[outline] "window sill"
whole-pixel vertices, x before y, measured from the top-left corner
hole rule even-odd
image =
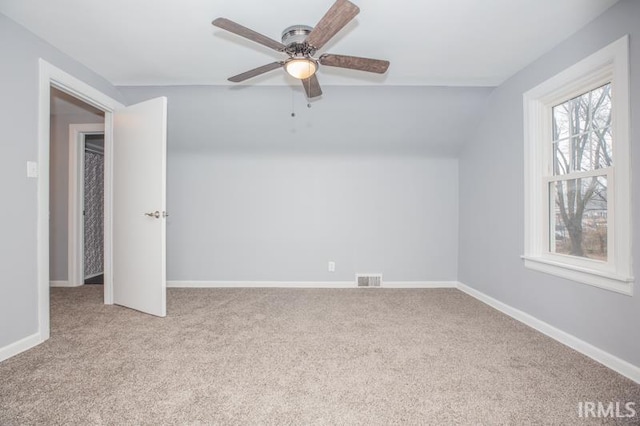
[[[594,286],[626,295],[633,296],[633,277],[626,277],[606,272],[581,267],[557,262],[540,257],[528,256],[520,256],[524,261],[524,266],[530,269],[578,282]]]

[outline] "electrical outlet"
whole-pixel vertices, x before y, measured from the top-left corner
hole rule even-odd
[[[335,269],[336,265],[334,261],[329,261],[328,264],[328,271],[331,272],[335,272]]]

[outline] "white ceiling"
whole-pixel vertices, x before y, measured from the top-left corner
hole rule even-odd
[[[233,84],[226,81],[227,77],[284,58],[280,54],[214,27],[210,23],[215,17],[226,17],[279,41],[282,29],[295,24],[315,25],[334,0],[238,0],[234,1],[210,0],[0,0],[0,11],[116,85],[212,85]],[[333,53],[387,59],[392,62],[388,74],[381,76],[323,66],[319,74],[322,85],[349,85],[370,84],[405,85],[496,86],[576,31],[614,4],[618,0],[352,0],[361,8],[361,13],[322,50]],[[295,83],[281,70],[245,82],[249,84],[279,85]]]

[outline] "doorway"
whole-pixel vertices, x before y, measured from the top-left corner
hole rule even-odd
[[[100,134],[84,134],[83,167],[82,185],[83,191],[82,203],[83,211],[83,232],[82,258],[83,268],[83,284],[104,284],[104,278],[104,145],[104,133]]]
[[[50,141],[51,99],[51,91],[58,90],[102,112],[103,116],[103,123],[105,159],[105,198],[104,261],[104,304],[113,304],[113,284],[111,268],[112,244],[112,227],[111,216],[112,194],[111,183],[112,169],[113,119],[114,111],[124,107],[121,103],[75,77],[41,59],[39,59],[39,91],[38,138],[38,164],[40,177],[37,183],[38,204],[37,227],[37,242],[38,318],[39,342],[47,340],[50,335],[50,307],[49,290],[51,285],[50,262],[50,169],[51,145]]]
[[[50,338],[50,192],[50,115],[51,91],[56,89],[101,111],[104,115],[104,287],[104,304],[114,304],[117,281],[118,296],[116,304],[162,317],[166,316],[166,232],[164,219],[166,215],[166,143],[167,97],[160,97],[126,107],[101,91],[39,58],[38,161],[35,165],[37,181],[37,259],[38,303],[38,329],[37,344]],[[141,241],[152,241],[152,254],[147,245],[140,245]],[[127,227],[122,224],[131,219],[137,223]],[[114,151],[114,138],[119,140],[119,149]],[[144,258],[146,262],[131,262],[132,258]],[[155,211],[151,217],[144,212]]]
[[[71,124],[69,128],[69,179],[68,220],[69,237],[68,266],[70,286],[81,286],[89,279],[94,283],[104,284],[106,264],[105,247],[106,238],[105,231],[107,224],[105,188],[106,188],[106,166],[108,158],[105,148],[105,129],[103,124]]]
[[[50,286],[75,287],[83,285],[86,273],[83,269],[88,263],[94,275],[103,274],[104,254],[104,144],[105,116],[104,112],[57,88],[50,87],[50,149],[49,172],[50,184],[49,188],[50,234],[49,244]],[[85,212],[89,213],[90,223],[84,220]],[[85,239],[90,244],[85,247]],[[87,197],[88,204],[84,205]]]

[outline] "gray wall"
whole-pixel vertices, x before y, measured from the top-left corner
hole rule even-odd
[[[2,281],[0,288],[0,348],[37,332],[37,266],[36,261],[37,179],[26,178],[26,161],[37,160],[38,120],[38,58],[42,58],[83,80],[116,99],[121,99],[119,92],[103,79],[12,21],[0,14],[0,55],[2,62],[0,69],[0,128],[0,191],[3,201],[3,207],[0,212],[0,274]]]
[[[198,154],[187,153],[171,155],[168,208],[171,214],[168,224],[168,280],[354,281],[354,273],[382,273],[387,281],[456,280],[457,273],[457,160],[400,157],[346,156],[269,156]],[[336,273],[327,272],[328,260],[336,261]]]
[[[640,144],[637,125],[640,121],[640,1],[622,1],[593,22],[496,89],[489,100],[486,113],[475,136],[466,146],[460,157],[460,240],[459,281],[582,339],[635,365],[640,366],[640,300],[637,282],[634,298],[525,269],[520,258],[524,248],[523,197],[523,93],[538,84],[627,33],[631,34],[631,122],[632,170],[640,171]],[[639,172],[633,175],[632,192],[634,217],[638,217],[640,197]],[[634,265],[640,265],[640,230],[635,222],[633,231]]]
[[[466,140],[490,89],[400,88],[325,88],[325,98],[308,108],[301,92],[285,88],[251,86],[238,88],[206,87],[119,88],[132,102],[162,95],[168,96],[169,115],[168,200],[168,280],[222,280],[353,281],[355,272],[381,272],[387,281],[420,281],[457,280],[457,161],[453,156]],[[336,273],[327,272],[327,261],[336,261]],[[291,118],[292,100],[297,117]]]
[[[50,280],[68,281],[68,192],[69,178],[69,124],[104,123],[104,116],[75,105],[66,104],[64,112],[50,116],[50,248]],[[60,92],[52,89],[52,96],[59,96]]]

